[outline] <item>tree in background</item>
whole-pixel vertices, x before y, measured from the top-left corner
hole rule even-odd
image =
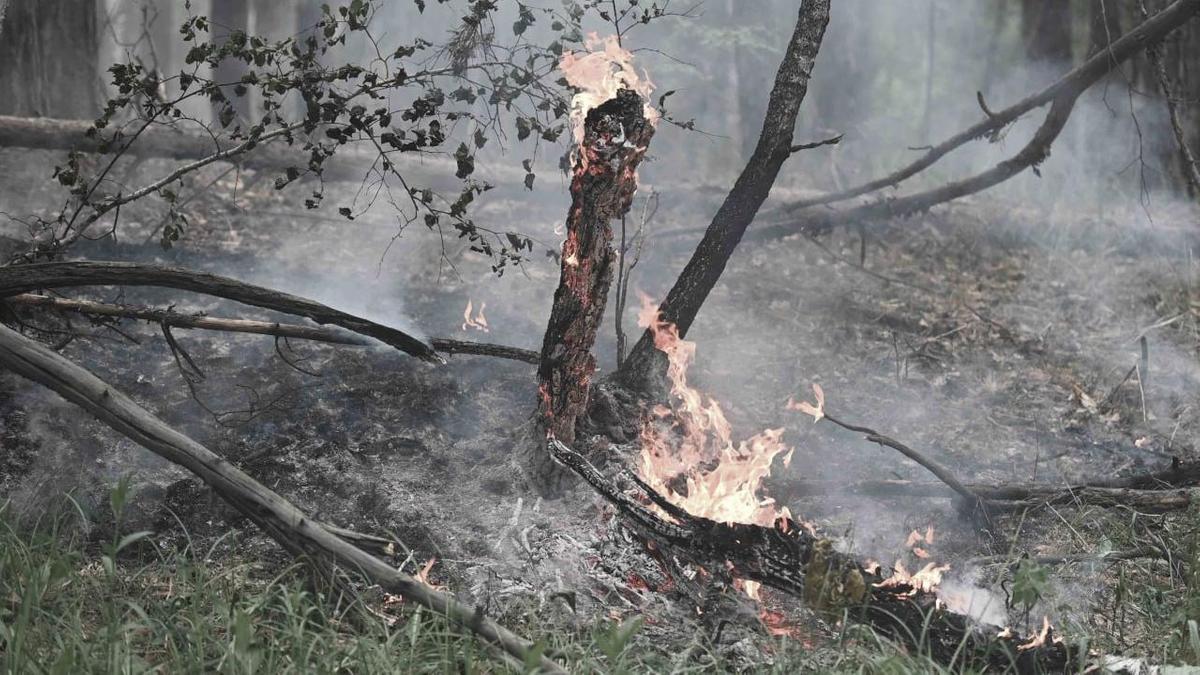
[[[0,43],[0,114],[27,116],[47,116],[67,118],[92,118],[101,110],[100,84],[95,65],[99,54],[99,12],[95,0],[9,0],[4,21],[6,25]]]

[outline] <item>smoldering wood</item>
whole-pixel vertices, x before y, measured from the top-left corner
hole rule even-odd
[[[796,118],[807,91],[810,78],[829,20],[830,0],[812,0],[802,3],[794,30],[775,78],[759,139],[752,155],[708,227],[696,250],[659,307],[661,319],[677,326],[681,336],[685,336],[704,302],[724,270],[726,263],[768,196],[781,168],[791,153]],[[626,385],[641,390],[657,386],[665,372],[665,361],[654,345],[653,335],[648,329],[642,335],[622,365],[617,377]]]
[[[603,318],[616,261],[611,223],[627,213],[637,186],[637,169],[654,134],[654,126],[644,117],[645,101],[633,90],[620,89],[615,97],[589,110],[584,121],[583,138],[577,150],[570,188],[572,200],[566,221],[566,235],[560,260],[560,278],[545,331],[538,370],[539,392],[537,421],[542,437],[549,435],[573,443],[577,419],[586,413],[591,378],[596,369],[596,360],[591,351]],[[559,481],[565,476],[545,453],[541,442],[529,443],[532,455],[527,462],[532,481],[550,496],[560,491]]]
[[[435,590],[343,539],[339,534],[377,546],[382,540],[322,524],[203,445],[180,433],[93,374],[42,345],[0,325],[0,364],[17,374],[45,386],[98,418],[110,427],[158,455],[193,472],[223,498],[258,525],[268,535],[293,555],[332,562],[362,575],[387,590],[437,612],[478,635],[505,653],[513,665],[523,669],[531,658],[546,672],[566,673],[560,666],[544,656],[531,656],[531,643],[487,618],[480,607],[470,608],[446,593]]]
[[[577,452],[553,439],[547,442],[553,456],[576,473],[617,509],[626,523],[640,535],[652,541],[664,551],[721,575],[725,569],[738,578],[755,581],[800,599],[835,620],[844,618],[871,626],[875,630],[942,663],[967,668],[1015,669],[1019,672],[1058,672],[1076,664],[1082,655],[1062,641],[1048,640],[1042,645],[1026,647],[1032,639],[942,608],[936,595],[903,584],[880,586],[884,579],[879,570],[862,565],[851,556],[836,551],[831,541],[817,538],[789,519],[780,517],[772,527],[713,521],[684,512],[631,474],[636,489],[670,516],[672,522],[659,516],[618,487]]]
[[[344,329],[308,326],[265,321],[214,317],[202,314],[190,314],[171,309],[163,309],[117,305],[92,301],[31,294],[19,294],[0,301],[11,306],[43,308],[55,311],[72,312],[94,316],[137,319],[177,328],[256,334],[354,346],[375,345],[375,341]],[[446,338],[431,338],[429,342],[435,350],[442,353],[488,356],[519,361],[536,365],[541,355],[536,351],[503,345]]]
[[[150,286],[170,288],[218,297],[253,306],[305,317],[319,324],[330,324],[373,338],[423,360],[438,363],[444,362],[433,347],[425,341],[400,330],[349,314],[309,299],[222,276],[178,268],[133,263],[88,261],[40,263],[0,267],[0,298],[43,289],[99,285]]]
[[[919,158],[907,165],[883,177],[846,190],[792,202],[781,209],[781,213],[793,215],[806,208],[840,202],[893,186],[923,171],[957,148],[971,141],[984,138],[1014,122],[1025,114],[1054,101],[1062,94],[1073,89],[1086,89],[1102,78],[1120,64],[1143,51],[1186,23],[1200,11],[1200,0],[1177,0],[1121,37],[1050,85],[1006,108],[992,112],[979,122],[935,145]]]
[[[100,138],[86,135],[93,122],[86,120],[20,117],[0,115],[0,147],[96,153],[105,153],[119,150],[129,157],[183,160],[200,160],[236,147],[245,140],[186,132],[164,126],[152,126],[143,131],[133,143],[118,142],[110,147]],[[388,161],[402,174],[417,174],[422,184],[437,191],[458,191],[463,186],[454,176],[457,167],[452,160],[440,156],[397,153],[388,153]],[[301,150],[273,142],[262,144],[226,160],[247,169],[279,171],[292,167],[307,172],[310,162]],[[378,160],[378,154],[341,150],[321,163],[320,176],[327,181],[359,182],[368,177],[370,167]],[[519,185],[525,174],[510,167],[489,167],[487,173],[506,182]]]

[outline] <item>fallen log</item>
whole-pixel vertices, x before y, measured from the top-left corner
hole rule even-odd
[[[832,541],[815,537],[789,518],[780,517],[773,527],[716,522],[684,512],[630,473],[636,488],[671,519],[663,518],[618,488],[580,454],[552,438],[547,443],[554,457],[582,477],[593,489],[614,506],[628,525],[665,552],[721,575],[726,570],[735,577],[755,581],[802,600],[833,619],[846,619],[867,625],[882,634],[952,668],[1014,670],[1021,672],[1060,672],[1080,664],[1081,658],[1089,657],[1052,636],[1022,636],[1009,629],[981,623],[946,608],[934,592],[897,578],[883,578],[878,567],[859,564],[853,557],[836,551]]]
[[[659,315],[663,321],[676,325],[681,337],[685,337],[701,307],[722,274],[728,261],[768,196],[781,168],[791,154],[796,117],[807,93],[808,84],[829,20],[830,0],[810,0],[801,5],[795,27],[780,65],[770,94],[761,132],[754,151],[708,227],[689,261],[660,305]],[[652,333],[648,329],[642,335],[622,364],[616,376],[628,388],[643,391],[657,387],[665,375],[665,360],[655,347]]]
[[[378,340],[425,361],[445,363],[433,347],[425,341],[394,328],[343,312],[311,300],[279,291],[246,283],[227,277],[177,268],[131,263],[90,261],[41,263],[0,267],[0,299],[41,289],[96,285],[151,286],[171,288],[219,297],[245,304],[304,317],[321,324],[331,324]]]
[[[47,308],[55,311],[72,312],[93,316],[137,319],[176,328],[257,334],[355,346],[370,346],[374,341],[342,329],[296,325],[274,322],[213,317],[202,314],[187,314],[175,310],[127,306],[33,294],[19,294],[0,301],[11,306]],[[430,338],[430,345],[440,353],[489,356],[537,364],[540,358],[539,353],[532,350],[495,344],[444,338]]]
[[[93,127],[92,121],[0,116],[0,147],[97,153],[107,153],[119,149],[130,157],[197,160],[223,153],[240,145],[245,140],[183,132],[162,125],[149,127],[132,143],[112,146],[99,136],[89,136],[87,132]],[[388,154],[387,160],[401,173],[421,171],[422,185],[436,191],[460,191],[463,183],[455,178],[456,165],[453,159],[444,156],[394,152]],[[231,156],[226,160],[248,169],[284,171],[290,167],[307,172],[310,160],[299,149],[274,143],[264,143],[249,151]],[[374,153],[349,152],[343,149],[322,162],[319,176],[326,181],[363,181],[380,156]],[[489,169],[511,184],[521,184],[524,173],[505,167]]]
[[[929,149],[924,155],[907,165],[883,177],[846,190],[793,202],[781,208],[782,213],[792,215],[799,211],[810,207],[835,203],[893,186],[923,171],[954,150],[969,142],[995,133],[1017,120],[1026,113],[1059,99],[1063,94],[1073,90],[1082,91],[1101,79],[1120,64],[1159,42],[1167,35],[1191,19],[1200,9],[1198,0],[1178,0],[1109,45],[1044,89],[1004,109],[993,111],[981,105],[985,115],[984,119]]]
[[[352,539],[362,536],[324,525],[207,448],[179,432],[82,367],[43,346],[6,327],[0,325],[0,365],[55,392],[154,453],[193,472],[294,556],[332,561],[362,575],[384,588],[445,616],[488,641],[508,655],[510,663],[522,671],[531,660],[547,672],[564,673],[562,667],[535,652],[532,644],[487,618],[480,607],[472,608],[396,569],[339,536],[339,531]]]

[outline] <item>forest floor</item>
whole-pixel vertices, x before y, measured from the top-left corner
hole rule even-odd
[[[722,403],[739,439],[779,426],[795,454],[767,482],[788,476],[847,482],[867,478],[930,478],[897,453],[784,408],[821,383],[830,412],[918,447],[970,482],[1068,481],[1167,467],[1173,459],[1200,459],[1200,290],[1191,253],[1200,241],[1196,211],[1163,203],[1150,223],[1139,208],[1017,207],[981,198],[881,228],[868,237],[863,258],[856,232],[742,245],[688,337],[699,345],[690,381]],[[749,601],[729,597],[731,627],[718,628],[663,582],[661,570],[622,530],[606,506],[582,486],[561,500],[540,500],[527,490],[512,462],[516,432],[533,408],[536,386],[532,365],[463,355],[435,368],[385,348],[336,347],[196,331],[175,333],[207,377],[189,389],[155,326],[124,326],[137,345],[112,330],[76,322],[94,337],[72,341],[63,352],[319,518],[363,532],[389,533],[405,544],[395,563],[414,573],[434,558],[430,579],[534,638],[550,629],[593,638],[601,626],[641,616],[625,668],[856,668],[897,655],[769,593],[764,603],[779,616],[767,627]],[[557,275],[555,261],[540,257],[496,279],[481,257],[412,228],[385,255],[396,221],[371,214],[350,222],[303,212],[264,182],[236,188],[228,176],[188,204],[193,228],[168,252],[158,247],[153,207],[125,215],[119,240],[90,242],[75,252],[91,259],[159,261],[217,272],[287,290],[431,336],[475,339],[537,349]],[[1026,555],[1094,553],[1165,544],[1193,570],[1200,566],[1200,513],[1150,515],[1117,508],[1059,506],[1002,519],[1003,541],[980,534],[947,500],[826,495],[785,504],[858,555],[888,562],[908,556],[907,534],[933,527],[932,559],[951,565],[949,585],[977,589],[980,615],[1034,630],[1046,614],[1067,639],[1089,638],[1093,647],[1168,662],[1200,658],[1187,637],[1187,619],[1200,617],[1200,587],[1170,561],[1097,562],[1046,567],[1035,607],[1005,609],[1009,562]],[[122,566],[148,565],[189,544],[211,567],[269,580],[287,566],[286,556],[193,478],[25,381],[0,373],[0,490],[15,521],[26,523],[64,493],[73,495],[88,523],[81,541],[84,561],[113,535],[108,495],[121,476],[131,476],[131,497],[120,528],[154,534],[124,554]],[[523,230],[550,242],[566,205],[554,198],[527,203],[515,192],[485,201],[479,220],[506,224],[519,213]],[[689,255],[696,237],[651,237],[632,287],[661,296]],[[705,224],[720,194],[666,192],[652,228],[665,231]],[[267,316],[229,304],[156,290],[129,289],[123,300],[224,316]],[[17,172],[0,193],[0,211],[23,214],[45,177]],[[466,301],[485,303],[490,333],[462,330]],[[596,348],[604,372],[613,367],[611,323]],[[116,291],[91,288],[82,296],[113,301]],[[862,661],[846,660],[850,643],[867,649]],[[29,161],[4,150],[0,168]],[[22,227],[11,222],[0,234],[20,239]]]

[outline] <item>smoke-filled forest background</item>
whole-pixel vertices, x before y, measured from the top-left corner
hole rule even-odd
[[[1200,22],[1196,0],[536,0],[345,0],[0,0],[0,672],[376,672],[1054,672],[1200,666],[1200,300],[1195,252],[1200,240]],[[620,142],[566,113],[583,86],[563,55],[601,53],[620,63],[645,105],[620,110]],[[1062,93],[961,143],[926,169],[861,194],[824,201],[936,153],[946,140],[1060,81],[1069,95],[1090,63],[1100,71],[1076,100]],[[1000,168],[1012,177],[911,209],[905,200]],[[96,145],[117,127],[126,134],[162,103],[152,131]],[[276,96],[260,88],[273,69],[299,78]],[[1148,45],[1117,49],[1141,25],[1159,30]],[[215,58],[219,46],[244,40],[247,58]],[[198,82],[214,89],[170,105]],[[1037,147],[1065,106],[1065,126]],[[370,94],[329,96],[354,82]],[[590,249],[585,233],[613,235]],[[1148,17],[1178,17],[1166,30]]]

